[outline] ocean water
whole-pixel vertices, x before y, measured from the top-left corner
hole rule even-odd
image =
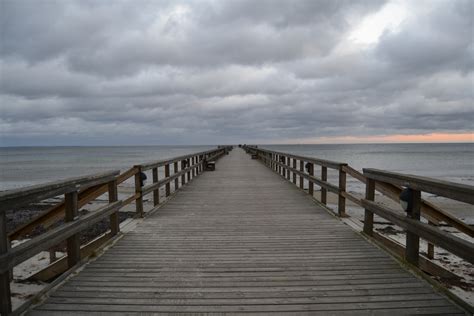
[[[135,164],[167,158],[210,149],[215,146],[125,146],[121,147],[0,147],[0,190],[4,190],[56,180],[85,175],[115,169],[126,170]],[[374,168],[432,177],[460,183],[474,185],[474,143],[465,143],[463,144],[364,144],[310,145],[260,145],[260,147],[330,160],[345,162],[354,168],[360,170],[364,168]],[[348,177],[348,191],[363,191],[363,184]],[[337,173],[329,171],[328,176],[330,182],[337,183]]]
[[[474,185],[474,143],[435,143],[413,144],[332,144],[310,145],[261,145],[260,147],[278,151],[289,152],[304,156],[308,156],[347,163],[352,167],[360,171],[364,168],[373,168],[403,173],[430,177],[465,184]],[[364,192],[365,185],[348,176],[348,191]],[[328,181],[337,184],[337,172],[328,170]]]
[[[5,190],[57,180],[97,173],[110,170],[126,170],[137,164],[174,157],[207,150],[214,148],[214,146],[124,146],[122,147],[0,147],[0,190]]]

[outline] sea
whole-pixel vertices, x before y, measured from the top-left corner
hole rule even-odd
[[[44,183],[51,181],[92,174],[109,170],[126,170],[136,164],[169,158],[182,155],[211,149],[216,146],[126,146],[107,147],[0,147],[0,191]],[[328,144],[306,145],[258,145],[262,148],[336,161],[345,162],[357,170],[364,168],[374,168],[430,177],[465,184],[474,185],[474,143],[435,143],[413,144]],[[364,188],[362,183],[348,177],[348,191],[361,192]],[[337,174],[333,172],[328,172],[329,181],[337,183]]]

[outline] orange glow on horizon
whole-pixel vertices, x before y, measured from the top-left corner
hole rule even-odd
[[[474,133],[431,133],[429,134],[414,134],[404,135],[400,134],[394,135],[386,135],[364,136],[357,137],[355,136],[323,137],[307,138],[303,139],[287,140],[288,142],[293,144],[318,143],[327,143],[325,144],[334,143],[441,143],[448,142],[446,143],[465,142],[474,142]]]

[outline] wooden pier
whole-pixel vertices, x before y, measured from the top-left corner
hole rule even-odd
[[[154,210],[133,230],[116,239],[113,246],[48,293],[48,297],[28,313],[32,315],[98,315],[174,313],[243,313],[338,315],[466,314],[465,310],[437,290],[426,281],[410,272],[390,255],[345,224],[292,182],[296,184],[297,171],[304,172],[302,163],[299,168],[287,162],[255,149],[247,149],[258,156],[253,159],[238,147],[217,161],[216,171],[200,173],[200,160],[196,159],[196,178],[178,190],[173,198]],[[181,173],[175,169],[177,175],[173,178],[168,169],[167,178],[142,189],[149,193],[163,185],[167,187],[189,170]],[[109,175],[105,182],[109,183],[111,209],[118,207]],[[373,212],[379,211],[367,199],[362,203]],[[119,234],[113,216],[111,220],[113,234]],[[462,252],[472,246],[464,244],[453,250]],[[309,169],[308,175],[312,186],[317,180]],[[371,236],[370,215],[365,236]],[[416,253],[412,260],[414,265],[420,262]],[[370,180],[368,198],[372,189],[375,180]],[[138,198],[144,192],[140,188],[134,198]],[[339,213],[344,213],[345,204],[339,208]],[[287,166],[288,176],[280,170]],[[173,165],[176,161],[169,161],[168,166]],[[291,182],[290,171],[295,175]],[[69,242],[75,242],[68,234]],[[4,265],[4,271],[12,266]]]

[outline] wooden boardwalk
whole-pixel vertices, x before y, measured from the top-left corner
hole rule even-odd
[[[245,313],[292,314],[299,313],[328,315],[405,314],[464,314],[455,305],[433,290],[431,286],[401,268],[397,262],[314,203],[309,196],[239,149],[218,161],[216,172],[207,172],[179,191],[175,197],[133,231],[128,233],[110,249],[50,295],[46,301],[30,313],[34,315],[120,314],[177,313]]]

